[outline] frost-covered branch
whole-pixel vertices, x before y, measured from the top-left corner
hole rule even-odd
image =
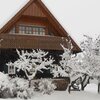
[[[33,51],[29,53],[29,52],[22,50],[21,52],[18,50],[16,50],[19,57],[19,59],[13,63],[12,64],[14,67],[17,68],[17,71],[21,71],[20,70],[24,71],[28,79],[30,80],[34,78],[36,76],[37,72],[38,71],[42,72],[41,68],[42,69],[46,69],[47,71],[48,67],[46,66],[52,66],[52,65],[54,61],[51,57],[47,59],[45,56],[49,53],[47,52],[45,52],[41,50],[31,50]],[[7,64],[9,67],[11,64],[11,62],[10,65],[9,64],[9,63]]]

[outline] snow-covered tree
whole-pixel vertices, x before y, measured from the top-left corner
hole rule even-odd
[[[95,76],[99,74],[100,76],[100,71],[99,73],[100,69],[100,66],[99,68],[100,64],[100,55],[99,48],[97,46],[97,40],[94,40],[90,37],[86,36],[87,39],[83,42],[82,42],[81,46],[83,50],[83,56],[85,57],[81,58],[82,61],[81,66],[85,67],[84,68],[84,70],[86,73],[87,74],[90,76]]]
[[[68,48],[66,48],[62,45],[61,45],[64,51],[65,52],[61,55],[62,61],[61,59],[60,64],[65,71],[69,72],[69,68],[68,63],[71,58],[71,50]]]
[[[71,52],[73,47],[70,41],[69,45],[70,43],[70,48],[66,48],[62,45],[61,45],[64,51],[64,52],[61,56],[62,58],[60,62],[60,65],[63,71],[64,70],[66,72],[66,76],[69,76],[71,80],[72,85],[73,83],[78,84],[79,84],[79,80],[80,78],[80,83],[82,86],[81,85],[82,89],[86,86],[88,82],[90,77],[89,78],[86,72],[86,69],[84,69],[83,64],[83,59],[84,57],[82,53],[75,55],[71,53],[73,52]]]
[[[31,50],[33,51],[29,53],[29,52],[22,50],[21,52],[17,50],[16,50],[19,57],[19,59],[13,63],[11,62],[10,62],[7,64],[9,68],[9,66],[13,66],[18,69],[16,70],[19,71],[21,70],[24,71],[29,81],[30,80],[34,79],[35,75],[36,77],[37,71],[43,72],[42,71],[41,69],[46,69],[47,71],[48,67],[48,66],[52,66],[52,65],[54,61],[51,57],[47,58],[46,57],[48,53],[49,52],[45,52],[41,50]]]
[[[94,40],[90,37],[88,36],[84,36],[87,38],[81,43],[81,47],[83,52],[81,54],[77,54],[77,56],[75,57],[71,57],[70,62],[69,60],[68,66],[70,66],[73,71],[81,74],[82,76],[81,89],[84,90],[84,89],[89,82],[89,79],[92,77],[97,77],[98,83],[100,83],[99,81],[100,79],[98,78],[100,75],[100,36],[97,36],[99,37],[95,40]]]
[[[64,51],[64,52],[61,56],[60,54],[61,60],[59,63],[59,65],[55,64],[53,65],[51,69],[51,73],[52,73],[54,77],[68,77],[69,75],[70,70],[71,71],[70,67],[68,65],[69,60],[70,61],[72,53],[71,52],[71,51],[73,47],[73,46],[70,39],[68,40],[70,41],[66,40],[66,42],[68,46],[68,48],[65,47],[61,44],[60,44]]]
[[[100,36],[96,37],[98,38],[94,40],[90,37],[88,36],[84,36],[86,37],[86,40],[81,43],[81,46],[83,50],[83,56],[85,56],[81,59],[82,61],[82,62],[80,66],[82,68],[84,68],[84,73],[85,73],[89,76],[93,77],[97,77],[98,81],[99,81],[98,77],[100,76]]]
[[[69,75],[65,72],[65,71],[61,66],[57,65],[54,64],[51,69],[51,73],[52,73],[54,78],[65,77]]]

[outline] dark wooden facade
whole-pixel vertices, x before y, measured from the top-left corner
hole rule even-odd
[[[31,48],[37,49],[42,48],[40,49],[51,50],[62,50],[62,47],[59,45],[61,44],[65,45],[67,48],[66,38],[64,38],[53,36],[40,36],[26,35],[14,35],[10,34],[12,35],[5,34],[7,35],[3,34],[5,35],[1,35],[1,37],[3,40],[1,42],[1,48],[4,49],[8,48],[9,49],[13,49],[17,47],[17,49],[33,49]]]
[[[76,53],[80,52],[81,50],[71,37],[68,36],[68,34],[56,19],[43,3],[41,0],[30,0],[13,18],[8,21],[6,25],[3,26],[0,30],[0,51],[3,53],[7,52],[10,50],[12,56],[13,51],[12,53],[11,50],[20,49],[20,50],[23,49],[41,49],[49,51],[57,51],[62,52],[63,50],[60,44],[62,44],[66,47],[69,47],[68,43],[66,42],[66,38],[68,42],[71,39],[73,46],[73,52]],[[13,56],[15,57],[15,53]],[[8,61],[7,59],[6,63]],[[9,56],[8,58],[10,59]],[[2,60],[2,57],[1,58]]]
[[[32,3],[24,12],[23,15],[30,16],[35,17],[33,16],[38,17],[46,17],[46,15],[41,11],[43,10],[39,9],[36,3]]]

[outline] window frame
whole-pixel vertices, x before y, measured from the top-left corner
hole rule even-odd
[[[19,27],[19,32],[18,32],[19,34],[24,34],[24,35],[27,35],[30,34],[30,35],[46,35],[46,27],[45,26],[38,26],[38,25],[23,25],[23,24],[21,24],[17,26]],[[22,33],[20,29],[21,29],[21,26],[23,28],[22,30]],[[43,29],[41,30],[41,29]],[[23,27],[24,27],[24,28]],[[24,29],[24,30],[23,30]],[[34,30],[34,31],[33,31]]]
[[[15,67],[13,66],[8,66],[8,73],[9,75],[13,75],[16,74]]]

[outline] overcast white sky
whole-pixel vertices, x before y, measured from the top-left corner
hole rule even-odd
[[[100,34],[100,0],[42,0],[48,7],[51,11],[64,27],[68,33],[70,33],[72,36],[77,42],[81,41],[83,36],[82,35],[82,34],[86,34],[93,37],[98,36],[96,35]],[[4,23],[7,19],[5,18],[8,16],[8,18],[15,13],[18,9],[20,7],[28,1],[29,0],[0,0],[0,24],[1,24],[3,19]],[[7,15],[11,15],[9,16]]]
[[[22,8],[29,0],[0,0],[0,28],[4,25],[5,25],[8,20],[12,18],[12,15],[13,17],[16,13],[17,12],[21,9],[18,8]]]
[[[100,0],[43,0],[46,5],[48,5],[48,6],[51,10],[56,16],[63,25],[68,32],[75,38],[78,38],[78,42],[80,40],[81,42],[82,38],[82,34],[86,34],[90,36],[95,37],[99,34],[100,34]]]

